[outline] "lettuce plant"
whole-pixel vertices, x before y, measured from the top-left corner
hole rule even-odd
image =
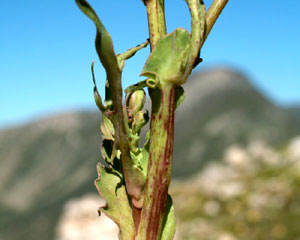
[[[99,193],[106,201],[106,205],[99,210],[107,215],[118,225],[120,230],[119,238],[123,240],[172,240],[176,231],[174,209],[171,198],[168,194],[168,189],[171,179],[171,173],[174,131],[174,116],[175,110],[184,99],[184,90],[181,85],[185,83],[194,68],[201,62],[200,53],[201,48],[216,20],[229,0],[214,0],[207,12],[203,0],[186,0],[191,16],[191,33],[181,27],[170,33],[166,33],[164,6],[164,0],[143,0],[148,15],[149,39],[138,46],[130,49],[122,54],[115,54],[112,39],[95,12],[86,0],[76,0],[77,6],[95,23],[97,31],[95,42],[96,50],[102,64],[106,71],[105,98],[103,102],[97,88],[94,73],[94,63],[92,63],[92,74],[94,82],[94,94],[96,103],[102,114],[101,130],[102,140],[101,153],[106,163],[97,165],[98,178],[94,181]],[[125,101],[123,95],[121,80],[125,61],[146,46],[150,45],[151,52],[141,72],[145,79],[125,89]],[[140,147],[141,130],[150,119],[150,126],[144,145]],[[146,96],[144,88],[148,90],[152,104],[151,114],[143,110]]]

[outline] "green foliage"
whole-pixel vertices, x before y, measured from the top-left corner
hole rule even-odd
[[[162,233],[161,240],[172,240],[175,234],[176,230],[176,223],[175,218],[174,207],[172,199],[170,195],[168,195],[166,209],[167,209],[166,211],[167,213],[165,217],[164,224],[163,222],[164,227],[162,231]]]
[[[185,94],[184,90],[182,86],[178,86],[176,89],[176,108],[178,108],[182,102],[183,102],[185,98]]]
[[[97,32],[95,42],[97,52],[102,63],[107,73],[108,77],[109,78],[118,76],[118,72],[120,72],[119,68],[119,64],[115,53],[113,47],[113,43],[111,38],[109,34],[100,20],[95,12],[89,4],[84,0],[76,0],[76,2],[80,9],[95,23],[97,30]]]
[[[190,35],[188,31],[182,28],[178,28],[172,33],[165,36],[158,41],[155,48],[152,52],[147,60],[143,69],[141,75],[149,78],[153,82],[147,83],[150,88],[161,85],[166,84],[173,84],[178,85],[182,84],[184,80],[182,79],[183,75],[186,70],[186,67],[190,50]]]
[[[121,240],[133,239],[135,234],[135,230],[134,223],[131,211],[130,203],[129,203],[125,187],[123,181],[119,176],[114,173],[109,169],[100,164],[97,165],[98,174],[98,178],[95,183],[100,194],[107,202],[106,206],[103,207],[99,210],[104,213],[114,221],[120,228],[120,232],[119,236]]]

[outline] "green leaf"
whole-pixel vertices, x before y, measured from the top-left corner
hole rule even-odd
[[[101,131],[102,135],[102,139],[101,154],[103,158],[108,164],[113,165],[116,154],[117,149],[115,149],[115,130],[113,125],[111,121],[104,115],[106,114],[102,114],[102,120],[100,126]]]
[[[121,71],[116,55],[114,51],[112,39],[102,23],[95,12],[86,0],[76,0],[78,7],[95,23],[97,31],[96,36],[95,42],[96,50],[107,75],[106,93],[105,102],[105,107],[110,109],[114,108],[115,114],[116,115],[122,116],[122,99]],[[116,124],[117,128],[121,128],[122,124],[120,121]]]
[[[109,140],[105,140],[105,138],[102,142],[101,150],[101,154],[104,160],[108,163],[112,163],[111,158],[112,153],[113,149],[113,142]]]
[[[135,55],[137,51],[141,50],[141,49],[146,47],[149,43],[149,42],[148,38],[145,42],[135,47],[131,48],[124,53],[120,54],[117,55],[117,59],[119,64],[119,66],[121,70],[123,69],[125,64],[125,60],[127,60]]]
[[[118,225],[120,230],[119,239],[124,240],[134,239],[135,233],[135,228],[133,219],[132,212],[128,199],[125,187],[122,179],[99,163],[97,166],[98,177],[95,181],[96,187],[99,193],[106,201],[106,206],[102,207],[100,211],[106,214],[110,218]]]
[[[88,3],[86,0],[76,0],[77,4],[84,14],[86,14],[95,24],[97,29],[96,40],[95,39],[96,48],[97,52],[102,63],[108,75],[112,74],[113,75],[116,71],[117,69],[117,73],[119,71],[119,67],[116,55],[114,51],[112,40],[109,34],[102,23],[93,9]]]
[[[94,65],[95,61],[93,61],[91,65],[91,69],[92,75],[94,86],[94,97],[96,104],[98,107],[100,111],[104,112],[106,111],[106,107],[103,105],[101,96],[98,90],[95,77],[94,70]]]
[[[176,109],[178,108],[180,104],[184,101],[185,97],[185,93],[183,87],[181,86],[177,86],[176,91]]]
[[[142,171],[145,177],[147,177],[147,173],[149,158],[149,153],[150,137],[150,131],[149,129],[146,135],[146,141],[142,149],[142,154],[141,165]]]
[[[132,132],[133,134],[137,134],[139,135],[142,128],[148,123],[149,119],[148,112],[138,111],[133,117],[132,128]]]
[[[175,234],[176,230],[176,222],[175,217],[174,208],[171,196],[169,195],[168,194],[166,209],[166,216],[163,224],[163,228],[161,240],[172,240]]]
[[[110,140],[115,141],[115,131],[114,127],[112,123],[105,115],[106,114],[102,114],[102,119],[100,127],[102,135],[102,139],[105,140]]]
[[[112,94],[111,89],[109,85],[108,79],[107,81],[106,79],[105,86],[105,99],[104,104],[106,108],[112,110],[113,108]]]
[[[146,80],[142,80],[144,81],[141,81],[133,85],[128,86],[125,90],[125,93],[126,95],[130,93],[131,92],[138,90],[142,90],[143,88],[147,87]]]
[[[182,77],[185,71],[190,49],[190,35],[188,31],[182,28],[178,28],[170,34],[166,35],[161,39],[157,43],[155,47],[147,60],[145,65],[142,71],[141,75],[147,77],[152,81],[151,85],[155,87],[166,83],[170,83],[179,85],[185,80]]]

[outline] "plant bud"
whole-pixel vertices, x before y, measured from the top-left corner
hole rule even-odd
[[[142,111],[138,111],[133,119],[132,128],[132,132],[135,134],[136,133],[140,134],[139,133],[143,126],[145,126],[145,123],[146,125],[149,119],[148,113],[149,112],[145,113]]]
[[[135,116],[137,112],[143,109],[146,99],[145,93],[144,90],[140,89],[142,90],[137,90],[131,93],[130,94],[127,104],[128,109],[131,113],[133,117]]]

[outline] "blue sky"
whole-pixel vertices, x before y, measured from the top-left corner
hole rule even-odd
[[[97,56],[94,47],[95,28],[91,21],[80,12],[73,0],[57,0],[47,1],[27,0],[11,0],[1,2],[0,18],[0,127],[22,123],[43,115],[81,108],[95,108],[92,91],[92,82],[90,72],[90,64]],[[255,85],[266,93],[272,100],[281,105],[300,103],[300,45],[300,17],[299,13],[300,5],[300,0],[291,0],[287,2],[279,0],[266,1],[256,0],[249,1],[239,0],[229,0],[228,4],[206,42],[202,50],[202,57],[205,63],[198,65],[199,70],[216,65],[225,65],[235,67],[246,72],[250,77]],[[148,33],[145,7],[140,0],[90,0],[91,4],[96,10],[113,39],[116,52],[121,52],[142,42],[148,37]],[[183,0],[166,0],[166,13],[168,33],[180,26],[190,29],[190,20],[188,10]],[[125,86],[142,79],[138,76],[150,50],[146,49],[127,62],[123,76]],[[95,66],[99,88],[104,85],[105,74],[98,60]],[[206,0],[207,7],[213,1]]]

